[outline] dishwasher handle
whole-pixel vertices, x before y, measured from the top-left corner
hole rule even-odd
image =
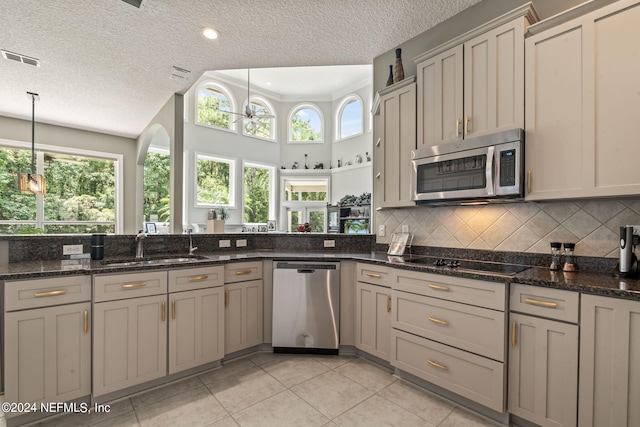
[[[297,269],[297,273],[306,274],[310,274],[315,273],[316,270],[314,269]]]

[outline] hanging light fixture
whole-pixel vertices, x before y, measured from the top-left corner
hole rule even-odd
[[[32,154],[31,167],[31,173],[18,173],[19,181],[19,188],[21,192],[31,194],[46,194],[46,182],[44,176],[35,173],[35,101],[40,99],[38,93],[27,92],[27,95],[32,99],[32,145],[31,150]]]

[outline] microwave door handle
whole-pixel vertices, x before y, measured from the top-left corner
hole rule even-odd
[[[487,195],[491,196],[495,195],[494,178],[494,157],[495,147],[490,145],[487,149],[487,160],[485,172],[486,172],[486,179],[487,185],[486,187],[487,191]]]

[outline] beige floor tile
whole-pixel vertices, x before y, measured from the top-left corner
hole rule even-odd
[[[437,427],[491,427],[500,426],[501,424],[489,420],[466,411],[466,410],[456,407],[452,413]]]
[[[317,376],[329,370],[329,368],[313,358],[305,357],[299,357],[266,364],[262,366],[264,370],[288,387],[294,386]]]
[[[179,381],[178,381],[133,397],[131,399],[134,408],[136,409],[174,396],[185,392],[185,391],[202,385],[202,383],[198,377],[194,377]]]
[[[370,397],[374,392],[353,381],[333,371],[330,371],[313,379],[299,385],[291,388],[291,390],[322,413],[331,419],[348,410]]]
[[[110,418],[98,423],[93,425],[93,427],[139,427],[140,425],[134,412],[131,412],[111,418]]]
[[[335,369],[336,372],[353,380],[365,387],[376,392],[380,391],[392,383],[397,380],[395,379],[390,372],[367,361],[358,358]]]
[[[387,400],[377,396],[373,396],[355,407],[336,418],[333,421],[341,427],[364,427],[377,426],[426,427],[434,427],[434,425],[409,412],[397,405]]]
[[[250,406],[276,394],[286,389],[281,383],[261,369],[255,368],[223,379],[207,386],[222,405],[232,414],[236,413]]]
[[[286,390],[244,410],[237,414],[235,418],[241,427],[275,427],[288,426],[321,427],[330,420],[289,390]]]
[[[326,366],[331,369],[335,369],[341,366],[354,360],[357,356],[347,355],[335,355],[337,356],[329,355],[320,355],[313,358]]]
[[[301,355],[274,353],[259,353],[249,358],[250,361],[261,367],[269,364],[281,362],[298,358],[302,358],[311,357],[306,355]]]
[[[169,427],[186,426],[190,427],[205,426],[223,418],[229,415],[228,413],[217,400],[213,397],[204,385],[184,391],[183,393],[135,410],[141,426],[160,427],[166,426]]]
[[[210,424],[208,424],[207,427],[237,427],[239,426],[235,420],[230,416],[229,416]]]
[[[40,423],[40,427],[62,427],[91,426],[109,419],[113,418],[132,412],[133,408],[131,401],[128,398],[117,402],[108,404],[109,412],[93,412],[85,414],[75,413],[54,418]]]
[[[204,384],[210,384],[214,382],[243,372],[251,369],[255,369],[256,365],[246,358],[228,363],[225,363],[222,367],[200,375],[199,377]]]
[[[449,415],[454,409],[454,405],[412,385],[406,383],[402,381],[396,381],[381,391],[377,395],[391,401],[412,413],[424,419],[430,423],[437,425]]]

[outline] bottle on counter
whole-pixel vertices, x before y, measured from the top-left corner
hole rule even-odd
[[[91,245],[91,259],[96,260],[102,260],[104,256],[104,244],[105,234],[92,234]]]
[[[560,259],[561,253],[562,243],[558,242],[552,242],[550,243],[551,249],[551,263],[549,268],[553,271],[557,271],[561,269],[560,264]]]
[[[565,262],[563,267],[563,271],[570,272],[577,271],[578,267],[574,258],[575,243],[564,243]]]

